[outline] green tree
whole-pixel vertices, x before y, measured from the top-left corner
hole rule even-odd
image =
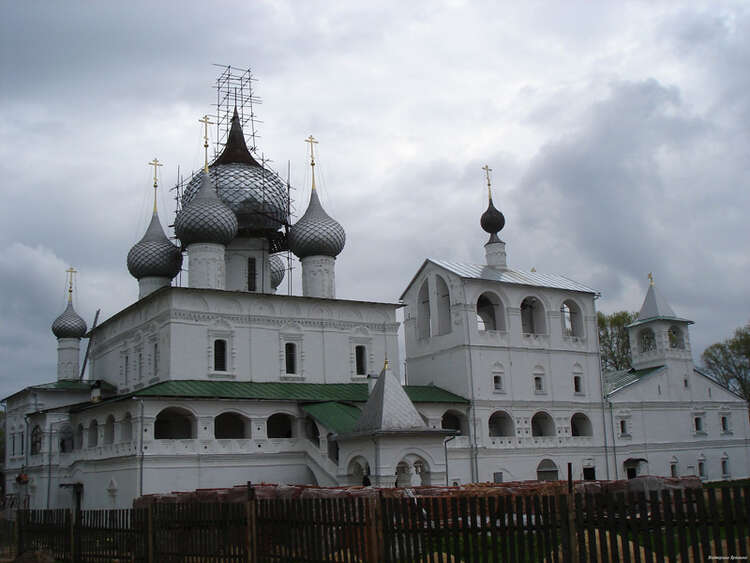
[[[702,355],[702,360],[706,368],[720,381],[728,387],[742,396],[745,400],[750,402],[750,322],[743,327],[736,329],[734,336],[718,343],[713,344],[706,348]]]
[[[601,312],[597,313],[601,365],[603,372],[627,369],[631,367],[630,346],[627,329],[625,327],[637,318],[637,313],[625,311],[619,311],[608,315]]]

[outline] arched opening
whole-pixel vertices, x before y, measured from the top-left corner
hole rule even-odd
[[[177,407],[167,407],[158,414],[155,421],[154,432],[155,439],[191,439],[196,437],[196,427],[195,418],[191,412],[183,408]]]
[[[537,468],[537,480],[542,481],[554,481],[558,480],[558,469],[556,465],[552,460],[548,459],[543,459],[539,464]]]
[[[477,320],[477,327],[479,331],[505,331],[505,317],[503,303],[495,293],[485,292],[478,297],[476,308]]]
[[[438,323],[438,334],[447,334],[451,332],[451,322],[450,299],[450,295],[448,287],[446,283],[441,276],[436,276],[437,301]]]
[[[132,419],[131,414],[128,412],[125,414],[121,423],[121,442],[127,442],[132,441]]]
[[[90,423],[88,431],[88,447],[93,447],[98,445],[98,421],[94,419]]]
[[[227,344],[226,340],[220,339],[214,340],[214,371],[226,371],[227,365],[227,353]]]
[[[685,343],[682,331],[678,326],[672,325],[668,330],[670,348],[675,349],[685,349]]]
[[[503,411],[496,411],[489,417],[489,433],[490,437],[511,437],[515,435],[513,420],[507,412]]]
[[[282,413],[276,413],[268,418],[267,423],[267,434],[268,438],[292,438],[293,434],[293,429],[292,418],[290,415]]]
[[[593,430],[592,425],[588,417],[582,413],[575,413],[571,419],[571,436],[593,436]]]
[[[319,429],[315,421],[311,417],[307,417],[304,424],[305,430],[305,435],[308,440],[313,443],[316,447],[320,447],[320,436]]]
[[[521,310],[522,332],[525,334],[546,334],[545,312],[541,301],[535,297],[530,296],[525,298],[521,304]]]
[[[350,484],[357,485],[367,486],[371,485],[369,462],[360,456],[351,461],[347,472],[349,476]]]
[[[560,310],[561,316],[563,335],[574,337],[583,337],[583,319],[580,307],[572,300],[567,300],[563,302]]]
[[[656,350],[656,341],[654,331],[650,328],[643,328],[639,333],[639,351],[642,353],[650,351]]]
[[[396,487],[410,487],[426,485],[430,485],[430,472],[428,464],[420,457],[413,454],[410,454],[396,465]]]
[[[554,422],[551,416],[544,412],[537,412],[532,418],[531,424],[532,428],[532,436],[537,437],[555,436],[556,434]]]
[[[643,474],[647,466],[647,460],[643,458],[627,458],[623,463],[623,468],[627,479],[632,479],[636,477],[641,474]]]
[[[430,337],[431,333],[430,324],[431,324],[430,313],[429,288],[427,279],[425,280],[420,288],[417,299],[417,337],[420,339],[425,339]]]
[[[214,422],[214,434],[216,439],[243,439],[249,437],[248,426],[246,419],[241,415],[231,412],[226,412],[215,417]]]
[[[296,344],[288,341],[285,345],[285,369],[287,374],[293,375],[297,373],[297,353]]]
[[[103,444],[112,444],[114,441],[115,425],[115,421],[114,416],[110,414],[107,418],[105,422],[103,437]]]
[[[74,445],[74,434],[73,430],[71,426],[66,424],[60,428],[58,437],[59,439],[59,449],[61,453],[68,453],[73,451]]]
[[[32,430],[30,436],[31,440],[30,447],[30,455],[36,455],[41,453],[42,439],[42,430],[37,424]]]
[[[466,417],[464,414],[457,411],[449,410],[444,413],[441,420],[441,428],[447,430],[452,430],[462,434],[466,434],[468,429]]]
[[[74,445],[75,449],[82,449],[84,446],[84,429],[83,425],[79,423],[79,425],[77,426],[74,438]]]

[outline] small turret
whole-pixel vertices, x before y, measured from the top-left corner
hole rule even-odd
[[[505,224],[505,219],[503,214],[495,208],[492,197],[490,175],[491,170],[486,164],[482,169],[485,171],[487,180],[488,200],[488,207],[481,217],[480,222],[482,229],[490,235],[489,239],[485,246],[486,261],[489,266],[502,269],[507,268],[507,258],[505,248],[505,244],[497,235],[503,228]]]
[[[80,354],[80,340],[87,332],[87,325],[83,318],[76,313],[72,303],[73,283],[73,276],[76,271],[72,267],[67,270],[69,276],[68,289],[68,302],[65,311],[52,322],[51,330],[58,340],[58,357],[57,374],[58,380],[74,380],[79,378]]]

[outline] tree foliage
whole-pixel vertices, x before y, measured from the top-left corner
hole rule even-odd
[[[750,401],[750,322],[743,327],[736,329],[734,336],[721,342],[710,345],[702,354],[702,360],[706,368],[720,381],[734,391],[740,394],[746,401]]]
[[[619,311],[608,315],[601,312],[597,313],[601,365],[603,372],[627,369],[631,367],[630,347],[627,329],[625,327],[637,318],[637,313],[625,311]]]

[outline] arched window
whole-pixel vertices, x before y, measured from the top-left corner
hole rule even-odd
[[[670,348],[677,349],[685,349],[685,344],[683,334],[681,329],[677,325],[672,325],[669,329],[668,333],[669,339]]]
[[[227,341],[223,339],[216,339],[214,342],[214,371],[226,371],[227,363]]]
[[[532,430],[532,436],[536,437],[555,436],[556,434],[554,422],[551,416],[544,412],[537,412],[532,418],[531,424]]]
[[[437,293],[438,330],[437,334],[447,334],[451,332],[451,322],[450,299],[450,295],[448,287],[446,283],[440,275],[435,277]]]
[[[90,422],[88,432],[88,447],[94,447],[98,445],[98,421],[94,419]]]
[[[357,345],[355,348],[355,353],[356,375],[367,375],[367,368],[366,347],[363,345]]]
[[[457,411],[449,410],[444,413],[441,420],[441,428],[447,430],[453,430],[465,435],[467,429],[467,424],[465,415]]]
[[[428,282],[426,279],[420,288],[417,299],[417,337],[420,339],[425,339],[430,337],[431,333],[431,329],[429,290]]]
[[[563,335],[574,337],[579,337],[583,336],[583,322],[581,310],[573,300],[567,300],[563,302],[560,310],[561,316]]]
[[[121,442],[128,442],[132,440],[132,418],[129,412],[125,414],[121,423]]]
[[[74,438],[74,447],[77,449],[82,449],[84,446],[84,429],[83,425],[79,423],[79,425],[77,426]]]
[[[42,439],[42,429],[37,425],[31,430],[31,438],[30,451],[31,455],[35,455],[41,453]]]
[[[541,301],[535,297],[527,297],[522,301],[521,306],[522,333],[526,334],[546,334],[545,312]]]
[[[650,328],[643,328],[639,333],[639,351],[642,353],[650,351],[656,350],[656,343],[654,331]]]
[[[247,279],[248,291],[252,292],[256,291],[257,286],[256,279],[256,258],[252,257],[248,259],[248,272]]]
[[[496,411],[489,417],[489,433],[490,437],[510,437],[515,436],[514,424],[512,419],[508,413],[504,411]]]
[[[268,438],[292,438],[293,434],[292,421],[292,416],[282,413],[276,413],[268,418],[267,423],[267,434]]]
[[[537,479],[540,481],[554,481],[558,480],[558,469],[556,465],[552,460],[548,459],[543,459],[539,464],[537,468]]]
[[[576,437],[583,436],[593,436],[593,431],[591,423],[588,417],[582,413],[575,413],[571,419],[571,435]]]
[[[196,427],[195,418],[191,412],[186,409],[178,407],[168,407],[159,412],[155,420],[154,435],[155,439],[191,439],[196,437]]]
[[[114,442],[115,422],[114,416],[110,414],[107,418],[105,422],[104,432],[103,437],[103,444],[111,444]]]
[[[503,303],[495,293],[485,292],[479,296],[476,307],[477,321],[477,327],[479,331],[505,331],[505,317]]]
[[[285,369],[287,374],[293,375],[297,373],[297,355],[296,344],[292,342],[285,342]]]
[[[318,427],[315,421],[310,417],[305,418],[305,434],[307,439],[311,442],[318,448],[320,444],[320,436]]]
[[[246,432],[247,427],[246,420],[242,415],[230,412],[219,414],[214,420],[214,433],[216,439],[241,439],[249,437],[248,432]]]
[[[68,453],[73,451],[74,443],[74,435],[73,430],[71,426],[66,424],[60,428],[59,433],[59,449],[61,453]]]

